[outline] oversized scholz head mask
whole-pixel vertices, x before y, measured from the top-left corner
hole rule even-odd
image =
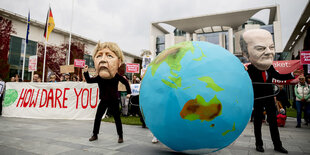
[[[241,37],[240,42],[241,49],[243,53],[244,57],[245,57],[258,69],[264,71],[269,69],[273,62],[275,54],[275,48],[272,36],[267,30],[261,29],[250,29],[252,30],[245,31]]]
[[[93,58],[96,71],[99,76],[104,79],[111,79],[115,76],[118,71],[119,68],[123,62],[123,53],[116,43],[109,42],[101,43],[99,42],[96,46],[93,53]]]

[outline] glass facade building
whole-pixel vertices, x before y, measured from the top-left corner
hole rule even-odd
[[[31,80],[31,73],[33,72],[28,72],[28,70],[29,56],[36,55],[37,47],[37,42],[36,42],[29,40],[28,41],[27,47],[26,50],[26,55],[24,55],[24,53],[25,39],[14,36],[11,36],[10,44],[10,48],[8,56],[8,60],[10,65],[9,77],[12,77],[16,75],[14,74],[18,74],[21,78],[22,74],[22,72],[23,60],[25,56],[24,78],[24,80],[29,81]]]

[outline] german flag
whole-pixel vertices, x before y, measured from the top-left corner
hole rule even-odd
[[[45,29],[44,32],[44,37],[46,40],[47,41],[48,41],[50,33],[51,33],[55,26],[55,25],[52,13],[50,6],[47,14]]]

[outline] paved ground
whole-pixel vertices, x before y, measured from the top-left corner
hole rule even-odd
[[[121,144],[117,143],[115,124],[102,122],[101,129],[101,134],[99,134],[99,140],[94,142],[89,142],[88,139],[91,135],[93,121],[61,120],[52,120],[32,119],[16,118],[0,117],[0,155],[15,154],[27,155],[30,154],[55,154],[59,155],[63,154],[68,155],[73,155],[88,154],[86,155],[99,154],[110,155],[115,154],[119,155],[136,154],[140,155],[151,154],[178,154],[160,143],[156,144],[151,144],[152,136],[148,129],[144,129],[139,126],[134,126],[124,125],[124,138],[125,142]],[[269,129],[267,125],[263,125],[263,136],[265,153],[256,152],[255,147],[255,141],[253,133],[253,126],[250,122],[240,137],[233,143],[224,149],[211,154],[226,155],[233,154],[233,155],[262,154],[277,154],[273,149],[272,142],[270,138]],[[300,154],[310,154],[310,126],[303,125],[302,128],[295,128],[296,120],[292,118],[288,118],[286,126],[280,129],[281,138],[284,146],[289,152],[289,154],[297,155]]]

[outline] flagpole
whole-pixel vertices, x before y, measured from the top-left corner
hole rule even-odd
[[[23,61],[22,74],[22,81],[24,81],[24,72],[25,62],[26,52],[26,48],[27,44],[25,39],[24,50],[24,54]]]
[[[70,65],[70,60],[71,46],[71,36],[72,38],[71,34],[72,30],[73,16],[74,0],[72,0],[72,9],[71,20],[70,29],[69,42],[69,46],[68,51],[69,49],[68,54],[68,65]]]
[[[30,15],[30,11],[28,11],[27,25],[26,34],[25,42],[24,47],[24,55],[23,60],[22,75],[22,81],[24,81],[24,70],[25,64],[26,50],[27,44],[28,30],[28,26],[29,22],[28,24],[30,16],[29,13]]]
[[[46,52],[47,46],[46,48],[47,44],[47,40],[45,38],[45,44],[44,57],[43,69],[43,73],[42,80],[43,78],[42,82],[46,82],[44,81],[45,79],[45,70],[46,56]]]
[[[38,60],[37,57],[38,59],[37,55],[38,49],[38,44],[36,44],[36,56],[37,62]],[[32,71],[31,82],[33,82],[34,71]],[[37,63],[36,61],[36,72],[37,70]]]

